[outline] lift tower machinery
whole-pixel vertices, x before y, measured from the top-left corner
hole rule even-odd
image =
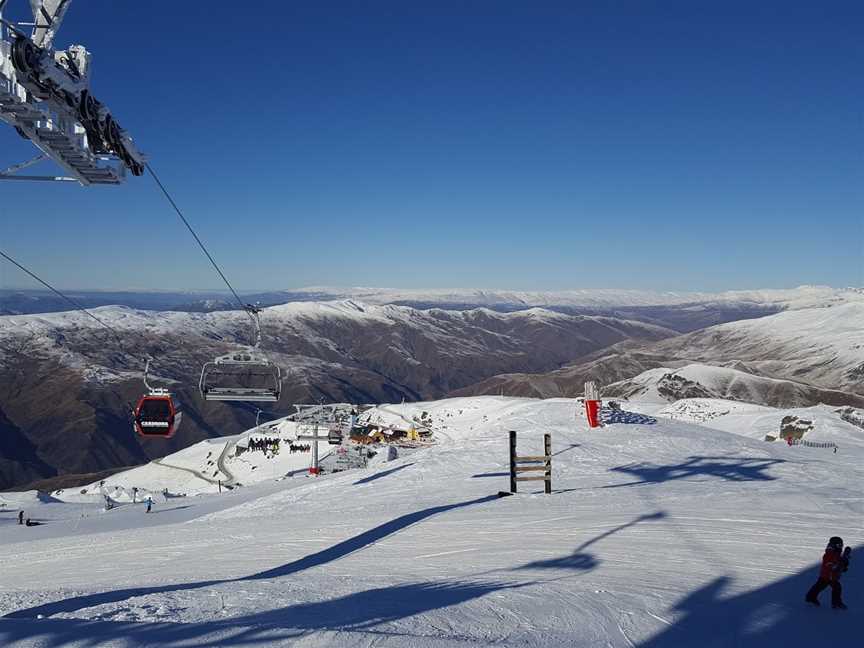
[[[4,18],[4,9],[8,10],[11,0],[0,0],[0,119],[13,127],[23,137],[31,141],[41,152],[36,158],[0,170],[1,180],[37,180],[77,182],[84,186],[121,184],[129,170],[135,176],[144,174],[146,159],[106,106],[95,98],[90,89],[91,55],[83,45],[72,45],[63,51],[53,48],[54,39],[72,0],[29,0],[34,21],[16,23]],[[63,176],[37,176],[19,174],[24,169],[45,159],[54,161],[69,175]]]

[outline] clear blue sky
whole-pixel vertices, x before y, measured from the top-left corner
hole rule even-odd
[[[410,287],[726,289],[820,284],[864,285],[864,37],[864,6],[861,2],[525,1],[214,2],[79,0],[72,5],[57,44],[84,43],[95,56],[94,89],[138,142],[238,288],[275,289],[317,284]],[[62,287],[187,289],[222,286],[149,177],[133,178],[121,189],[0,183],[0,246]],[[0,164],[17,162],[31,154],[27,144],[6,126],[0,132]],[[6,264],[0,270],[0,287],[31,286]]]

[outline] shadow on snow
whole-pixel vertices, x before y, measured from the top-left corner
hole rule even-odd
[[[613,528],[585,542],[574,550],[573,554],[557,558],[532,562],[516,568],[520,570],[531,569],[564,569],[578,571],[585,571],[593,569],[599,565],[599,561],[591,553],[585,553],[586,548],[614,534],[645,521],[660,520],[666,518],[666,512],[659,512],[640,516],[631,521]]]
[[[415,464],[413,462],[406,464],[387,470],[381,471],[372,475],[363,478],[356,481],[353,485],[358,485],[365,484],[392,474]]]
[[[819,567],[815,564],[797,573],[759,588],[738,594],[724,594],[733,581],[728,576],[719,577],[688,595],[672,608],[683,616],[668,628],[639,644],[637,648],[677,648],[703,646],[714,648],[788,648],[818,646],[852,646],[860,642],[860,610],[864,600],[860,592],[860,585],[853,571],[848,572],[853,578],[844,577],[844,598],[851,608],[847,611],[834,611],[827,604],[830,597],[823,592],[822,608],[814,608],[804,603],[805,593],[817,578]]]
[[[335,599],[293,605],[260,613],[201,623],[166,623],[68,619],[20,620],[0,619],[0,636],[6,646],[9,642],[39,639],[39,645],[52,648],[78,641],[85,645],[101,645],[123,639],[133,644],[191,648],[207,646],[240,646],[267,645],[319,631],[348,631],[384,634],[373,630],[375,626],[473,600],[495,591],[527,586],[531,583],[516,584],[477,582],[452,582],[448,583],[413,583],[360,591]]]
[[[38,615],[50,616],[62,613],[70,613],[90,607],[124,601],[131,598],[156,594],[194,590],[217,585],[278,578],[332,562],[349,555],[386,537],[437,514],[474,505],[497,500],[497,494],[457,503],[432,507],[401,516],[327,548],[292,562],[248,576],[232,579],[220,579],[147,587],[130,588],[78,596],[9,613],[1,618],[8,619],[34,618]]]
[[[664,466],[648,463],[630,464],[613,468],[610,470],[638,477],[639,481],[608,485],[603,488],[615,488],[650,483],[658,483],[701,476],[724,479],[731,481],[768,481],[777,479],[765,471],[774,464],[785,463],[783,459],[711,457],[692,456],[682,463]]]

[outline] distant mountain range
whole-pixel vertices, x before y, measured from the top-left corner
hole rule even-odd
[[[785,310],[840,303],[861,298],[861,289],[838,289],[821,286],[804,286],[794,289],[735,291],[717,293],[695,292],[660,292],[613,289],[596,289],[538,292],[468,289],[436,290],[404,290],[400,289],[311,287],[292,290],[242,293],[243,301],[265,307],[295,302],[357,301],[372,305],[402,305],[420,309],[468,310],[480,307],[501,312],[511,312],[536,307],[572,314],[604,315],[650,322],[682,332],[688,332],[720,323],[761,316]],[[164,292],[154,291],[82,291],[66,293],[87,308],[115,305],[147,310],[194,312],[211,312],[237,309],[238,305],[230,295],[217,291]],[[66,301],[48,291],[26,290],[0,290],[0,314],[33,314],[66,311],[70,306]]]
[[[63,473],[97,472],[109,467],[131,465],[181,448],[201,439],[245,430],[254,423],[255,407],[202,402],[196,390],[202,364],[249,342],[251,331],[245,312],[195,313],[139,310],[114,306],[92,309],[92,313],[118,333],[119,342],[96,321],[79,312],[0,317],[0,409],[6,417],[1,422],[18,441],[0,447],[0,488]],[[365,403],[435,398],[503,372],[525,370],[541,372],[557,368],[575,358],[627,339],[660,340],[676,332],[653,324],[599,316],[570,315],[539,309],[502,313],[486,309],[459,311],[343,302],[293,303],[265,309],[261,316],[265,337],[263,349],[285,372],[282,401],[266,413],[271,416],[293,412],[292,403],[332,401]],[[132,433],[128,410],[144,389],[141,374],[146,355],[155,358],[150,381],[170,387],[184,403],[184,421],[179,434],[169,441],[141,440]]]
[[[606,386],[606,392],[620,397],[657,389],[665,379],[672,399],[697,396],[694,390],[705,389],[713,397],[743,400],[773,406],[804,406],[820,403],[855,405],[860,403],[864,388],[864,301],[849,301],[837,305],[832,301],[823,306],[783,312],[764,317],[723,324],[654,342],[625,341],[582,358],[560,369],[540,374],[520,373],[495,376],[453,393],[459,395],[500,393],[538,397],[575,396],[581,394],[585,380],[596,380]],[[670,373],[688,380],[692,377],[677,370],[696,363],[716,368],[707,379],[705,370],[689,392],[682,387],[675,389],[666,378]]]
[[[547,293],[309,289],[259,294],[284,303],[263,310],[264,350],[284,371],[282,402],[264,412],[264,418],[291,413],[293,403],[327,401],[375,403],[433,399],[452,394],[494,394],[539,396],[580,395],[585,379],[599,380],[613,394],[661,387],[674,399],[688,392],[781,405],[806,405],[821,401],[858,407],[864,388],[864,341],[855,324],[864,321],[864,295],[858,290],[806,287],[790,290],[705,294],[649,293],[634,291],[578,291]],[[160,300],[165,309],[99,306],[92,312],[118,332],[120,342],[92,319],[77,311],[0,316],[0,489],[73,473],[92,473],[148,461],[208,437],[236,433],[253,425],[256,409],[248,404],[203,403],[196,391],[200,369],[205,361],[249,343],[251,331],[244,312],[218,309],[221,296],[194,294],[133,293],[101,294],[81,293],[73,296],[89,305],[88,299]],[[128,410],[143,390],[141,374],[145,356],[155,357],[151,380],[170,387],[184,403],[185,419],[178,435],[169,441],[141,440],[132,433]],[[694,363],[741,372],[735,379],[692,381],[676,392],[676,375]],[[15,303],[34,308],[51,304],[48,295],[40,294]],[[764,378],[789,382],[780,386]]]

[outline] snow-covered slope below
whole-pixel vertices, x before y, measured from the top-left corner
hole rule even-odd
[[[151,494],[158,497],[167,489],[170,497],[215,493],[238,486],[246,486],[304,472],[310,467],[312,458],[311,441],[297,439],[297,424],[291,421],[279,419],[240,434],[202,441],[182,450],[139,467],[117,473],[103,480],[78,488],[58,490],[50,494],[56,499],[69,502],[102,502],[105,495],[118,502],[132,502],[134,488],[139,490],[138,500]],[[279,442],[279,450],[249,449],[249,440]],[[325,460],[332,451],[324,432],[319,443],[319,461]],[[291,451],[291,445],[301,449]]]
[[[270,646],[485,646],[690,648],[698,646],[759,648],[855,644],[864,592],[855,565],[846,577],[848,614],[803,608],[803,594],[813,581],[826,539],[838,533],[859,550],[864,529],[860,485],[864,476],[864,431],[825,410],[825,422],[842,441],[839,453],[758,441],[751,435],[661,418],[655,426],[615,425],[592,431],[586,429],[576,401],[484,397],[387,406],[380,416],[426,419],[440,443],[376,469],[272,481],[227,492],[159,501],[153,515],[132,504],[104,513],[83,504],[33,504],[32,518],[45,506],[44,526],[27,528],[14,525],[14,511],[0,512],[5,585],[0,599],[0,643],[5,646]],[[517,430],[519,454],[538,454],[544,432],[553,435],[553,495],[540,495],[530,481],[520,485],[520,495],[498,499],[496,492],[507,487],[507,430]],[[742,426],[766,413],[737,410]]]
[[[631,403],[625,402],[625,406],[646,414],[674,421],[693,423],[758,440],[774,437],[779,444],[783,442],[780,433],[785,419],[793,417],[806,422],[808,430],[803,437],[805,441],[816,443],[834,443],[844,447],[864,445],[864,435],[853,420],[848,420],[849,412],[860,412],[851,408],[841,408],[825,405],[806,407],[779,408],[762,406],[750,403],[713,398],[685,398],[670,404],[653,403],[642,401]]]

